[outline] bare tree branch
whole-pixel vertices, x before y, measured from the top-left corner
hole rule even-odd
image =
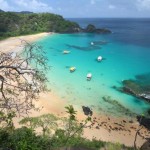
[[[38,100],[40,91],[41,92],[43,92],[48,90],[47,88],[47,84],[48,80],[45,74],[49,69],[48,62],[48,60],[44,51],[41,47],[35,44],[31,44],[23,40],[20,42],[25,43],[24,51],[17,53],[12,52],[6,53],[0,51],[0,111],[5,112],[12,112],[10,111],[16,112],[20,115],[27,114],[29,113],[31,109],[36,109],[34,103],[35,100]]]

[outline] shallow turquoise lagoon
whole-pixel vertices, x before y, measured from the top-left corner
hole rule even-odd
[[[145,113],[150,106],[149,104],[132,96],[125,94],[119,92],[111,87],[116,86],[121,87],[121,81],[127,79],[134,79],[136,75],[145,74],[150,72],[150,52],[148,48],[134,45],[130,45],[125,43],[121,43],[111,40],[108,35],[86,34],[54,34],[44,38],[37,42],[40,46],[41,45],[46,52],[49,59],[49,65],[52,66],[48,74],[49,82],[50,80],[49,86],[52,90],[58,94],[62,100],[64,99],[68,101],[68,103],[79,107],[83,105],[92,107],[94,109],[98,112],[112,113],[118,115],[125,115],[125,112],[120,112],[116,108],[112,107],[107,103],[103,101],[102,97],[109,96],[113,99],[117,100],[120,104],[129,109],[133,112],[138,114]],[[91,45],[91,42],[95,42],[104,41],[104,40],[109,43],[102,45],[99,44]],[[86,81],[86,76],[89,72],[93,74],[91,81]],[[70,74],[69,67],[74,66],[76,67],[76,71]],[[97,62],[96,58],[101,55],[104,59],[102,62]],[[67,50],[71,51],[70,54],[63,55],[63,50]]]

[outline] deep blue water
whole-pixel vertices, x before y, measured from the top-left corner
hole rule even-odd
[[[113,33],[114,34],[109,35],[109,38],[115,41],[121,42],[129,44],[134,44],[136,45],[148,47],[150,50],[150,18],[131,18],[127,19],[123,18],[124,19],[118,18],[109,18],[103,19],[105,18],[67,18],[67,20],[70,20],[76,22],[83,28],[85,28],[88,24],[92,24],[96,26],[98,28],[106,28],[110,29]]]
[[[149,78],[150,68],[150,19],[71,19],[69,20],[77,22],[84,28],[89,24],[93,24],[97,27],[108,28],[114,33],[105,35],[93,34],[79,33],[81,34],[57,34],[51,35],[37,42],[46,50],[49,59],[49,63],[52,67],[48,75],[50,82],[49,87],[60,96],[63,101],[63,99],[67,100],[69,104],[73,104],[75,106],[80,107],[83,105],[89,106],[100,112],[115,114],[125,115],[126,112],[119,109],[119,105],[114,106],[103,101],[103,97],[110,96],[114,100],[118,101],[121,105],[127,108],[131,111],[138,114],[145,113],[150,106],[149,104],[142,100],[132,96],[119,92],[111,87],[116,86],[121,86],[122,80],[129,79],[135,79],[136,76],[143,75],[149,75],[145,78]],[[98,42],[100,41],[106,41],[109,43],[105,45],[96,44],[91,46],[91,42]],[[86,75],[90,72],[93,76],[91,81],[86,81]],[[72,65],[76,67],[76,72],[70,73],[69,69]],[[96,59],[100,55],[105,59],[100,63],[97,62]],[[69,50],[71,54],[64,55],[62,50]]]

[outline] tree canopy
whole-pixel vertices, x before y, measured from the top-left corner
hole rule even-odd
[[[20,35],[30,34],[42,32],[60,32],[58,33],[66,32],[72,28],[79,27],[79,25],[73,22],[68,21],[63,18],[62,16],[54,14],[48,13],[24,13],[6,12],[0,11],[0,37],[3,38],[11,36],[15,36]]]

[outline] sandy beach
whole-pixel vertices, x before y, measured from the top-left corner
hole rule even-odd
[[[92,125],[84,129],[84,137],[92,140],[93,139],[112,142],[115,143],[119,143],[123,144],[127,146],[133,146],[134,140],[134,139],[136,132],[139,128],[139,124],[135,119],[127,118],[117,118],[109,115],[101,115],[95,114],[97,113],[93,111],[92,121]],[[50,93],[45,94],[41,94],[39,101],[35,105],[41,108],[42,108],[40,112],[32,112],[31,116],[38,116],[39,114],[52,113],[59,116],[60,117],[66,117],[65,108],[63,108],[67,105],[69,105],[67,101],[62,100],[61,98],[57,97],[57,93],[50,92]],[[147,129],[143,128],[140,132],[140,136],[138,136],[137,141],[137,145],[140,146],[145,142],[144,138],[149,138],[150,134]],[[82,108],[78,108],[76,105],[75,109],[77,110],[77,119],[82,120],[86,119],[86,117],[83,112]]]
[[[99,115],[94,112],[93,117],[93,124],[89,127],[84,129],[84,137],[87,137],[88,139],[92,139],[94,138],[98,140],[108,141],[116,143],[120,143],[125,145],[128,146],[133,146],[135,134],[139,127],[139,126],[138,122],[134,119],[135,120],[126,119],[128,118],[116,118],[111,116],[103,115]],[[32,111],[31,116],[37,116],[41,114],[48,113],[53,113],[60,116],[66,116],[64,107],[69,104],[64,100],[57,96],[57,94],[52,91],[48,93],[42,93],[40,96],[39,101],[36,102],[36,106],[42,109],[40,110],[42,111],[38,112]],[[38,34],[23,36],[9,38],[5,40],[0,41],[0,51],[8,52],[10,51],[14,51],[19,52],[23,47],[21,40],[25,40],[28,42],[33,42],[39,39],[51,34],[52,33],[41,33],[39,34]],[[144,137],[148,137],[150,136],[150,132],[149,132],[144,128],[140,131],[141,136],[138,136],[137,141],[137,145],[140,146],[145,142]],[[77,108],[78,114],[78,118],[81,120],[85,118],[84,114],[83,116],[82,108]],[[17,117],[16,122],[20,119],[18,118]]]
[[[22,50],[23,46],[23,43],[20,41],[24,40],[28,42],[33,42],[39,39],[48,35],[52,34],[53,33],[48,33],[44,32],[44,33],[35,34],[31,35],[20,36],[16,37],[11,37],[7,39],[0,41],[0,50],[6,52],[11,51],[15,52],[13,51],[17,52],[21,50]]]

